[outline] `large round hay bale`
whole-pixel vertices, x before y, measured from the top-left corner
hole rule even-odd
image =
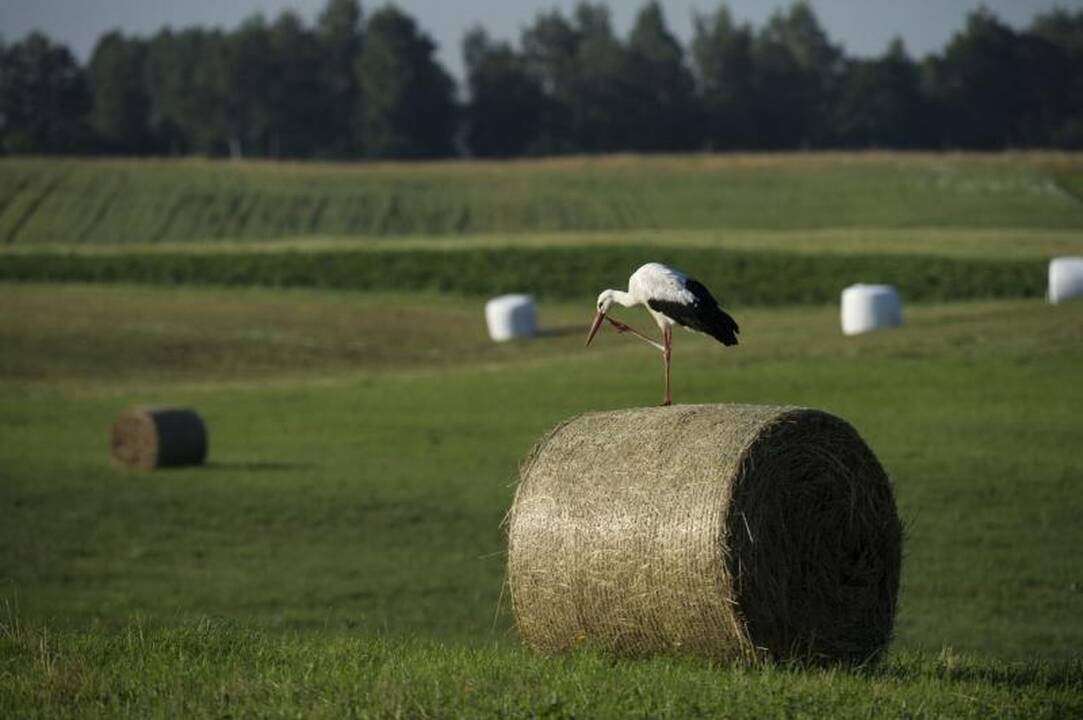
[[[900,573],[902,532],[891,485],[876,457],[848,422],[812,409],[732,405],[695,405],[621,410],[581,415],[557,427],[539,442],[524,463],[509,520],[508,582],[516,624],[524,640],[536,650],[555,654],[584,644],[621,654],[689,653],[720,659],[767,658],[822,662],[869,663],[881,658],[891,639]]]
[[[205,424],[197,413],[187,408],[165,407],[139,407],[126,410],[120,414],[112,425],[110,446],[112,459],[119,464],[132,469],[143,469],[200,464],[204,462],[207,452],[207,436]]]

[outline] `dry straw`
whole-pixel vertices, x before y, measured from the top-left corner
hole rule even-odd
[[[624,655],[688,653],[724,660],[743,658],[862,664],[878,661],[891,640],[900,572],[902,531],[889,481],[873,453],[848,423],[824,412],[797,408],[730,405],[703,405],[634,409],[581,415],[557,427],[539,442],[521,468],[521,479],[509,517],[509,585],[517,627],[527,643],[541,652],[560,653],[584,644]]]
[[[200,416],[190,409],[167,407],[138,407],[126,410],[117,417],[111,428],[110,450],[114,462],[131,469],[139,469],[200,464],[204,462],[207,451],[207,435],[205,426]]]

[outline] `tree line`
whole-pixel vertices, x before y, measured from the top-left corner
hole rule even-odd
[[[1036,16],[1028,28],[1018,32],[984,9],[973,12],[940,52],[915,60],[897,38],[880,58],[850,58],[830,39],[807,2],[775,12],[761,28],[736,22],[725,4],[696,18],[688,48],[671,33],[658,2],[643,4],[627,37],[614,33],[607,5],[583,1],[568,16],[556,9],[538,14],[516,43],[492,39],[481,27],[468,31],[461,44],[466,73],[462,100],[452,77],[436,58],[434,42],[412,17],[390,4],[365,15],[359,0],[328,0],[311,27],[291,11],[269,21],[257,14],[230,31],[195,27],[137,38],[114,31],[101,37],[84,67],[64,46],[37,32],[0,48],[0,152],[8,154],[190,155],[341,159],[376,158],[502,157],[623,151],[764,150],[823,148],[944,148],[1083,147],[1083,13],[1058,10]]]

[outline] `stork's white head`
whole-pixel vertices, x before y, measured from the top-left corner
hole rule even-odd
[[[611,305],[615,302],[615,291],[611,289],[607,289],[600,293],[597,299],[597,312],[606,313]]]
[[[610,306],[615,302],[616,290],[608,289],[601,292],[598,297],[596,305],[597,309],[595,317],[588,332],[586,344],[589,345],[600,327]]]

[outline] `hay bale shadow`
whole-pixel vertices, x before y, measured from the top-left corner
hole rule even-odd
[[[203,467],[207,470],[223,470],[258,473],[269,472],[284,472],[308,469],[315,467],[315,463],[287,461],[215,461],[206,463]]]

